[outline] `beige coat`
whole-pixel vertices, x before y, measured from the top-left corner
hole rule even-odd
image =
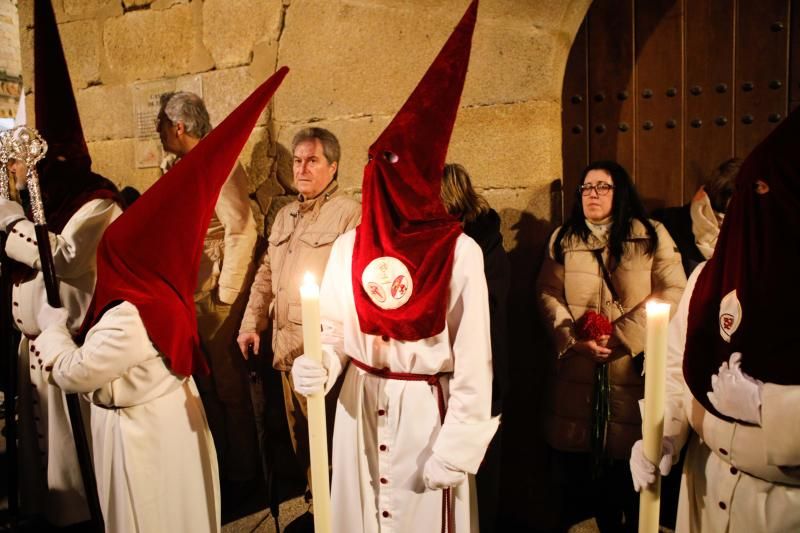
[[[272,343],[274,355],[273,367],[281,371],[289,371],[294,359],[302,354],[302,326],[299,288],[306,272],[312,273],[318,284],[321,280],[333,243],[339,235],[355,227],[360,220],[361,207],[358,202],[348,197],[335,194],[338,182],[333,181],[323,193],[311,200],[298,200],[282,208],[277,215],[270,234],[268,249],[263,257],[252,286],[249,300],[239,332],[261,332],[267,329],[270,320],[274,320]]]
[[[248,270],[253,258],[253,252],[257,237],[257,231],[248,196],[248,188],[247,177],[241,165],[238,161],[222,188],[204,241],[203,253],[201,257],[196,295],[195,300],[201,299],[216,289],[219,300],[225,304],[232,304],[242,290]]]
[[[609,346],[613,351],[609,365],[610,411],[606,434],[606,450],[610,457],[619,459],[628,457],[632,444],[641,436],[641,420],[637,402],[643,395],[642,362],[638,356],[645,348],[645,299],[656,298],[668,302],[675,308],[686,283],[679,253],[665,228],[657,222],[652,221],[659,239],[658,248],[652,256],[645,253],[648,238],[644,225],[634,219],[622,261],[618,267],[610,268],[612,281],[620,299],[621,310],[614,302],[592,250],[601,249],[607,266],[609,262],[609,252],[605,242],[590,234],[587,243],[573,237],[564,246],[564,265],[555,261],[553,251],[554,233],[538,279],[539,300],[544,320],[552,330],[557,356],[548,383],[549,397],[546,427],[548,442],[557,449],[577,452],[590,450],[594,391],[595,362],[570,350],[575,341],[574,322],[591,309],[611,319],[614,327]]]
[[[761,426],[728,422],[708,412],[694,398],[683,378],[683,356],[691,295],[697,278],[702,269],[702,264],[692,274],[675,316],[670,324],[667,369],[667,393],[664,434],[674,439],[680,449],[690,436],[689,428],[693,429],[685,462],[680,494],[676,532],[710,532],[727,531],[733,533],[800,531],[800,427],[797,407],[800,403],[800,386],[784,386],[766,383],[762,389]]]

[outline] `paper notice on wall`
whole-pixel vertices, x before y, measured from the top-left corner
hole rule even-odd
[[[135,145],[135,168],[150,168],[159,167],[164,154],[161,146],[156,127],[161,95],[165,93],[177,91],[190,91],[202,96],[202,78],[198,75],[179,78],[144,82],[136,84],[132,87],[135,131],[136,140]]]

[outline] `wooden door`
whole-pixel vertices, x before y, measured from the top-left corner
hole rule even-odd
[[[574,41],[565,73],[562,116],[564,201],[567,214],[571,208],[582,168],[593,160],[614,159],[628,169],[649,209],[687,203],[715,166],[732,157],[744,157],[792,109],[800,105],[800,0],[595,0]]]

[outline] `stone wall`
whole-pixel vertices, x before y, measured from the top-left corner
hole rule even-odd
[[[143,83],[169,80],[180,86],[200,83],[214,123],[220,122],[256,85],[283,64],[292,69],[252,136],[241,158],[249,175],[254,209],[260,222],[290,197],[291,169],[288,146],[295,131],[312,123],[333,130],[344,146],[340,172],[343,189],[358,194],[366,150],[414,88],[465,9],[469,0],[53,0],[86,134],[97,171],[121,184],[146,189],[160,174],[157,168],[136,168],[137,131],[134,116],[135,88]],[[560,196],[551,192],[561,175],[561,87],[569,48],[591,0],[482,0],[471,61],[460,111],[448,157],[467,166],[477,187],[502,216],[505,247],[512,259],[512,401],[504,414],[510,465],[504,497],[511,517],[525,527],[532,503],[545,510],[548,504],[547,489],[539,489],[545,469],[539,459],[518,459],[545,449],[536,431],[538,415],[529,392],[542,384],[542,333],[534,328],[533,282],[542,248],[554,221],[560,219]],[[19,6],[25,86],[32,85],[32,2],[24,1]],[[516,475],[522,466],[530,475]],[[29,119],[34,106],[28,101]]]
[[[0,0],[0,118],[13,118],[16,114],[18,101],[21,91],[20,82],[22,71],[20,52],[20,41],[17,4],[16,0]]]

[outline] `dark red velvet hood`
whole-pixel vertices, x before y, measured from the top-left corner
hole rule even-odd
[[[124,299],[137,307],[151,340],[170,362],[171,368],[176,374],[187,376],[198,370],[208,371],[199,345],[193,296],[195,290],[204,238],[220,191],[261,113],[288,72],[284,66],[258,88],[218,126],[149,189],[107,229],[98,247],[96,289],[83,328],[84,332],[97,322],[105,310]]]
[[[440,199],[440,190],[445,159],[460,100],[469,61],[472,37],[477,15],[478,1],[474,0],[411,96],[369,150],[369,161],[365,168],[362,192],[362,220],[356,231],[352,273],[355,302],[361,329],[366,334],[385,335],[400,340],[419,340],[440,333],[444,328],[455,243],[462,230],[458,220],[447,213]],[[402,272],[389,268],[384,283],[375,282],[374,276],[361,279],[371,262],[378,270],[387,268],[379,258],[397,259],[388,262],[405,266]]]
[[[791,308],[800,301],[800,135],[800,111],[794,111],[747,157],[736,180],[736,189],[725,217],[714,253],[699,276],[691,299],[684,360],[684,375],[694,397],[715,415],[720,416],[707,399],[706,393],[711,390],[711,376],[717,373],[722,362],[728,360],[732,352],[742,352],[742,371],[765,382],[787,385],[800,384],[800,359],[793,341],[798,326]],[[764,180],[770,191],[762,195],[755,193],[755,180]]]

